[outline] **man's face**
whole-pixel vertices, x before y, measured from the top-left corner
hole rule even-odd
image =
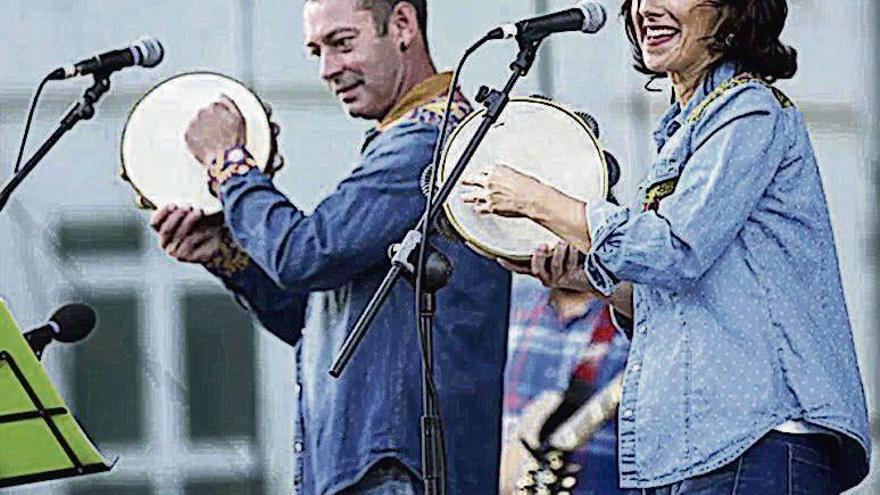
[[[320,76],[334,93],[351,116],[377,120],[385,116],[400,96],[399,91],[402,85],[403,67],[401,54],[391,33],[380,38],[371,11],[356,7],[356,0],[314,0],[306,3],[304,8],[305,44],[311,55],[320,59]]]

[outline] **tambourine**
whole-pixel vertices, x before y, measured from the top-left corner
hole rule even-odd
[[[274,141],[269,117],[260,99],[242,83],[224,75],[205,72],[194,72],[176,76],[155,86],[135,105],[127,120],[121,141],[122,177],[137,191],[139,206],[156,209],[168,204],[187,205],[202,209],[208,215],[220,212],[222,207],[218,199],[209,192],[206,168],[191,155],[185,141],[185,132],[198,111],[226,95],[235,102],[245,119],[247,147],[261,169],[271,173]]]
[[[609,188],[609,165],[597,138],[596,123],[588,117],[582,116],[553,101],[537,97],[520,97],[511,99],[498,121],[491,129],[467,167],[461,178],[474,177],[490,165],[502,163],[524,174],[534,177],[568,195],[585,202],[607,197]],[[446,219],[465,242],[481,253],[521,262],[527,261],[541,244],[554,245],[561,240],[550,231],[528,219],[479,214],[461,200],[461,194],[469,190],[469,186],[463,186],[460,179],[444,206]],[[482,121],[484,109],[471,114],[458,126],[445,147],[438,171],[438,181],[442,184],[446,182],[453,168]]]

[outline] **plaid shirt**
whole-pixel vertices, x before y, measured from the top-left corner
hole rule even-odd
[[[605,304],[597,302],[588,305],[584,313],[568,321],[564,320],[550,304],[549,291],[531,277],[516,277],[513,285],[507,364],[505,372],[503,423],[504,444],[515,441],[516,429],[521,412],[531,400],[547,390],[566,391],[573,376],[586,381],[598,391],[624,367],[627,353],[626,339],[615,333]],[[616,444],[616,419],[608,422],[575,457],[584,467],[574,494],[622,494],[618,487]]]

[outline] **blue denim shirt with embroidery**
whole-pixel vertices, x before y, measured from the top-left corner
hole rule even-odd
[[[634,330],[619,416],[620,479],[625,488],[644,488],[665,485],[710,472],[734,460],[767,432],[789,420],[804,421],[839,433],[842,482],[846,488],[857,484],[867,474],[870,444],[866,406],[840,274],[830,218],[818,167],[802,115],[778,90],[754,78],[737,76],[737,67],[726,62],[710,73],[684,110],[675,103],[664,116],[655,135],[659,155],[640,189],[640,203],[627,208],[599,200],[588,205],[588,221],[593,244],[585,269],[596,289],[608,294],[619,281],[634,283]]]
[[[298,456],[296,493],[318,495],[333,494],[353,484],[378,460],[393,456],[416,471],[420,470],[421,363],[414,312],[414,291],[403,279],[396,286],[339,380],[327,374],[340,346],[390,267],[386,250],[416,224],[426,203],[420,187],[420,176],[431,161],[445,98],[431,96],[403,117],[368,133],[357,168],[309,215],[290,202],[265,175],[256,171],[229,179],[221,188],[226,221],[236,240],[255,263],[223,278],[228,287],[244,298],[267,329],[297,347],[299,413],[295,451]],[[493,261],[478,256],[462,245],[437,237],[431,242],[450,257],[454,270],[450,285],[439,292],[435,339],[435,372],[445,426],[450,494],[490,493],[497,487],[503,366],[506,354],[510,275]],[[442,90],[448,86],[448,76],[442,84],[429,83]]]

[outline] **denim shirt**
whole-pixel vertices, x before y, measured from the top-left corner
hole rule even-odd
[[[639,190],[644,203],[624,208],[599,200],[588,206],[588,222],[593,244],[585,269],[595,287],[608,295],[619,280],[634,283],[635,330],[628,362],[619,417],[620,479],[626,488],[656,487],[704,474],[731,462],[769,431],[789,420],[803,421],[840,433],[841,482],[848,488],[867,476],[870,443],[866,406],[844,296],[830,219],[819,171],[802,114],[776,89],[756,79],[735,77],[738,71],[732,64],[721,64],[707,77],[685,109],[673,104],[655,134],[659,155]]]
[[[406,281],[399,281],[339,380],[327,374],[340,346],[390,267],[386,250],[416,224],[426,203],[420,187],[420,176],[432,158],[450,76],[440,75],[415,88],[405,99],[406,105],[394,118],[368,133],[357,168],[310,215],[305,214],[275,188],[268,177],[256,171],[229,180],[221,188],[225,219],[234,237],[253,262],[225,278],[226,285],[244,298],[266,328],[297,348],[299,414],[294,452],[298,454],[296,492],[311,495],[332,494],[352,485],[377,461],[393,456],[418,472],[420,465],[421,365],[414,311],[414,291]],[[503,368],[506,354],[510,275],[495,262],[476,255],[463,245],[438,238],[431,241],[451,259],[454,271],[450,284],[439,292],[435,335],[435,375],[445,428],[449,494],[493,493],[497,486]],[[459,116],[467,110],[464,101],[454,106]]]

